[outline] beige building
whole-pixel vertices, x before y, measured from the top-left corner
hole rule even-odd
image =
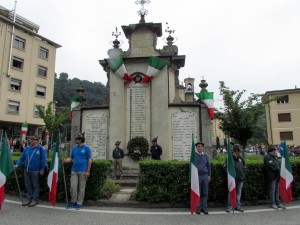
[[[275,101],[271,101],[266,107],[266,118],[268,138],[268,143],[278,144],[285,139],[288,145],[300,145],[300,88],[293,89],[288,89],[284,90],[270,91],[265,93],[265,98],[270,100],[271,99],[276,99]]]
[[[220,120],[216,118],[215,117],[212,121],[211,119],[211,126],[212,136],[211,134],[212,140],[212,145],[217,145],[217,137],[219,137],[220,144],[221,146],[224,145],[225,134],[224,133],[220,128],[219,125],[220,127]]]
[[[48,102],[52,101],[53,99],[55,72],[55,67],[56,49],[61,46],[46,38],[38,34],[39,26],[28,20],[18,15],[14,16],[10,11],[0,6],[0,71],[1,75],[0,82],[0,129],[5,130],[9,137],[20,138],[21,125],[26,121],[28,124],[28,135],[32,135],[35,133],[41,134],[42,129],[38,129],[44,124],[42,119],[38,117],[37,105],[46,106]]]

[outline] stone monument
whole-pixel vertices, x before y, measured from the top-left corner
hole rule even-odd
[[[166,30],[168,34],[166,45],[161,49],[156,48],[157,39],[163,36],[162,23],[147,23],[145,19],[146,11],[144,7],[145,1],[139,1],[143,8],[139,11],[141,18],[138,24],[122,25],[123,32],[129,43],[129,48],[124,52],[120,47],[120,42],[118,38],[121,33],[117,31],[112,33],[115,37],[113,48],[108,50],[108,58],[98,60],[106,73],[108,81],[109,97],[107,104],[99,106],[78,106],[76,118],[80,117],[81,130],[86,133],[86,143],[92,147],[93,158],[106,159],[111,159],[115,141],[121,141],[121,146],[127,154],[127,144],[129,140],[137,136],[141,136],[147,139],[150,146],[152,138],[158,137],[158,143],[163,149],[162,160],[189,160],[193,134],[196,141],[203,141],[206,146],[211,146],[211,121],[208,115],[206,105],[199,100],[195,101],[194,92],[194,78],[188,78],[185,82],[185,87],[179,84],[179,71],[185,64],[185,55],[179,55],[177,46],[173,42],[172,31],[168,26]],[[123,162],[125,167],[137,167],[138,163],[126,155]],[[162,66],[154,72],[152,67],[154,62]]]

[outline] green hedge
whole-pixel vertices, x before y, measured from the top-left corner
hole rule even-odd
[[[87,181],[85,196],[85,200],[95,200],[100,199],[103,195],[103,186],[107,177],[111,172],[112,160],[93,160],[91,170],[90,176]],[[65,200],[65,193],[63,177],[63,172],[61,168],[59,171],[58,189],[57,196],[57,200]],[[47,184],[47,176],[45,175],[40,177],[40,194],[42,198],[47,196],[49,190]],[[13,173],[7,178],[6,189],[10,191],[18,192],[18,190],[14,173]],[[64,166],[68,195],[70,198],[70,183],[71,171],[72,163],[65,163]],[[20,186],[22,192],[26,193],[26,187],[25,189],[23,170],[24,168],[23,165],[17,169],[17,173],[18,179]],[[13,156],[14,164],[19,157]],[[47,162],[49,166],[50,164],[49,158]]]
[[[136,199],[141,201],[154,202],[166,202],[172,204],[182,204],[189,205],[190,194],[189,171],[189,162],[179,161],[168,161],[142,160],[140,163],[140,173],[139,182],[137,188]],[[264,202],[268,199],[267,186],[263,168],[263,157],[256,157],[252,159],[246,159],[247,168],[247,173],[242,194],[242,201],[246,202],[253,205]],[[211,161],[212,169],[212,179],[209,185],[209,202],[216,204],[226,204],[228,195],[227,186],[227,175],[223,167],[225,157],[220,157],[217,159]],[[291,158],[294,179],[292,191],[294,199],[299,198],[300,196],[300,157]]]

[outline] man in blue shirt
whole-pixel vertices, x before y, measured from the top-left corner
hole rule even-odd
[[[73,161],[72,171],[71,176],[71,185],[70,189],[71,197],[71,202],[68,206],[68,208],[73,208],[80,209],[84,199],[86,183],[87,179],[90,175],[90,170],[92,162],[92,158],[91,151],[90,147],[84,144],[85,140],[84,133],[76,136],[75,141],[76,146],[73,147],[68,159],[62,158],[62,162],[68,163]]]
[[[199,184],[200,200],[198,208],[196,211],[196,214],[200,214],[202,211],[204,214],[208,214],[207,208],[208,192],[208,183],[210,182],[211,178],[211,166],[207,155],[203,152],[204,150],[204,143],[198,141],[195,145],[197,149],[197,153],[196,155],[198,174],[199,180]]]
[[[43,175],[46,165],[46,152],[44,148],[40,145],[39,144],[39,137],[37,136],[33,136],[30,143],[31,145],[26,148],[23,152],[14,168],[19,168],[24,161],[24,176],[25,184],[27,191],[27,201],[21,204],[24,206],[27,206],[32,207],[38,204],[40,190],[39,189],[39,175]]]

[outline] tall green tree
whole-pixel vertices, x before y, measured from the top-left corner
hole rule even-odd
[[[61,125],[63,124],[69,119],[70,111],[68,110],[64,112],[61,112],[55,113],[55,106],[53,101],[52,101],[48,103],[46,109],[43,108],[43,106],[39,105],[37,107],[39,114],[40,118],[42,118],[45,124],[46,129],[47,129],[50,134],[51,141],[49,142],[51,143],[53,136],[57,134]],[[52,146],[47,146],[50,147]]]
[[[224,82],[220,80],[220,93],[223,97],[224,105],[224,112],[219,111],[216,115],[220,120],[220,129],[228,136],[232,138],[244,147],[242,148],[245,149],[248,140],[253,137],[258,129],[258,121],[261,115],[264,114],[264,110],[265,102],[262,101],[262,94],[252,94],[244,101],[242,97],[246,90],[238,91],[240,90],[235,91],[231,90],[227,87],[226,87]]]

